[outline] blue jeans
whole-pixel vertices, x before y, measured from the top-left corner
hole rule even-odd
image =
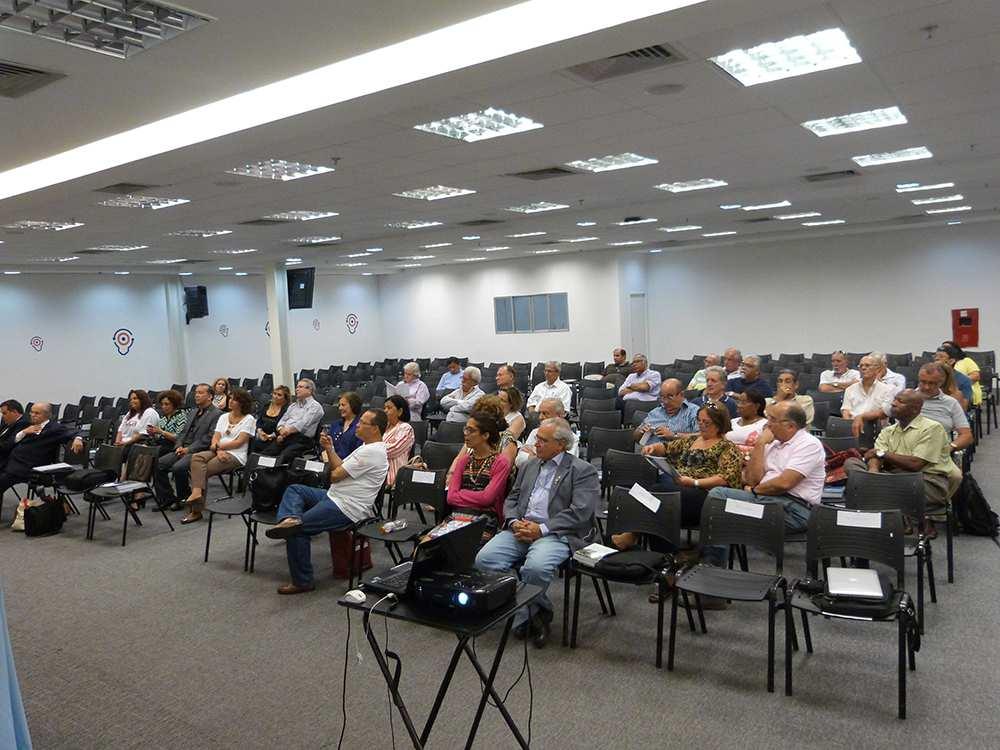
[[[783,508],[785,515],[785,525],[786,531],[797,532],[805,531],[810,517],[811,511],[795,499],[787,495],[766,496],[756,495],[748,491],[722,487],[715,487],[708,494],[709,498],[725,499],[729,498],[763,505],[780,504]],[[725,547],[714,547],[711,554],[724,560],[727,551]]]
[[[278,521],[291,517],[298,517],[302,522],[300,533],[286,539],[286,551],[290,571],[293,582],[296,586],[305,587],[313,585],[313,570],[311,562],[311,537],[322,532],[348,526],[353,523],[328,496],[326,490],[302,485],[291,485],[285,490],[277,514]]]
[[[504,530],[492,538],[477,554],[476,567],[481,570],[491,572],[511,571],[518,563],[522,563],[519,575],[524,582],[542,587],[542,594],[531,604],[518,610],[514,622],[515,627],[524,624],[531,614],[543,612],[542,616],[551,621],[553,606],[547,596],[546,591],[560,564],[570,556],[571,552],[567,542],[554,535],[544,536],[530,543],[518,541],[512,531]]]

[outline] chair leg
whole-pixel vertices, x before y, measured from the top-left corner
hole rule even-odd
[[[774,673],[775,651],[775,604],[772,598],[768,598],[768,659],[767,682],[767,688],[768,692],[774,692]]]
[[[205,550],[203,562],[207,563],[209,558],[209,553],[214,515],[214,513],[208,513],[208,519]]]
[[[575,577],[574,591],[573,614],[570,642],[570,647],[575,649],[577,644],[577,639],[578,623],[581,588],[581,577],[578,573]]]
[[[792,684],[792,662],[793,646],[798,651],[795,629],[794,619],[790,602],[787,592],[784,604],[785,628],[785,695],[790,697],[793,693]]]
[[[591,578],[599,604],[603,615],[609,615],[609,611],[599,582],[597,578]]]
[[[251,523],[249,519],[246,515],[240,515],[246,527],[245,541],[244,572],[248,572],[251,547],[251,541],[252,537],[251,532]]]
[[[252,529],[250,532],[253,538],[250,550],[250,558],[249,573],[253,575],[255,564],[255,558],[256,548],[258,544],[257,538],[258,522],[256,521],[251,521]]]
[[[610,616],[616,616],[616,611],[608,581],[604,579],[603,584],[604,592],[607,600]]]
[[[906,719],[906,682],[907,660],[907,618],[904,612],[901,611],[898,616],[898,714],[898,718],[902,719]]]
[[[684,602],[684,606],[689,626],[690,632],[696,632],[696,629],[693,616],[691,609],[690,602],[687,592],[682,590],[681,592]]]
[[[948,583],[954,583],[954,544],[953,537],[954,517],[950,504],[946,511],[946,553],[947,557]]]
[[[933,554],[931,546],[928,544],[926,548],[926,555],[925,559],[927,578],[931,602],[937,603],[936,586],[933,564]]]
[[[812,654],[813,652],[813,647],[807,612],[803,609],[801,612],[801,617],[804,633],[804,639],[807,653]]]
[[[562,646],[567,648],[568,644],[569,614],[570,586],[570,580],[573,576],[573,571],[568,565],[565,569],[563,576],[564,583],[563,602],[562,633]]]
[[[678,605],[677,599],[678,593],[676,586],[671,593],[671,609],[670,628],[668,642],[668,658],[667,667],[668,671],[672,671],[674,667],[675,644],[676,636],[677,613]]]
[[[924,553],[921,548],[917,553],[917,619],[919,632],[923,634],[924,628]]]
[[[666,589],[662,578],[657,581],[658,600],[657,605],[658,612],[657,617],[656,661],[656,668],[662,668],[663,625],[664,623],[664,599],[666,595]]]
[[[699,623],[703,634],[707,633],[707,627],[701,600],[699,593],[694,595],[694,596],[698,614]]]

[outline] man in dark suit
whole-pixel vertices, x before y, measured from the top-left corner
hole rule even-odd
[[[31,475],[33,466],[51,464],[58,460],[58,450],[61,445],[71,442],[71,450],[76,453],[84,451],[84,444],[77,432],[57,422],[51,421],[51,404],[40,402],[32,405],[30,416],[30,424],[21,429],[12,436],[14,444],[0,473],[0,501],[5,491],[17,484],[27,482]]]
[[[212,404],[212,389],[207,383],[197,384],[194,394],[195,407],[189,410],[185,430],[177,436],[175,450],[159,457],[154,480],[157,499],[161,506],[176,505],[176,509],[180,509],[178,498],[185,499],[190,495],[190,464],[192,455],[209,448],[219,418],[223,413]],[[177,494],[171,486],[170,477],[172,472]]]
[[[483,571],[506,571],[521,563],[520,575],[523,581],[547,589],[559,566],[575,551],[585,545],[591,531],[599,497],[599,479],[594,466],[566,452],[574,443],[574,436],[564,419],[548,419],[543,421],[537,432],[534,457],[520,471],[515,485],[506,499],[504,510],[504,529],[490,540],[477,555],[476,566]],[[553,613],[552,605],[544,591],[530,606],[518,611],[515,621],[515,636],[525,638],[530,633],[536,647],[543,648],[548,640]]]
[[[15,437],[18,432],[29,426],[30,422],[27,416],[25,416],[23,407],[18,401],[11,399],[0,403],[0,472],[2,472],[10,453],[15,445]]]

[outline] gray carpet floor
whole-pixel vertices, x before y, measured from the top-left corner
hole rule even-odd
[[[266,540],[259,549],[255,575],[243,573],[243,525],[237,518],[216,524],[210,562],[202,563],[205,524],[180,527],[171,534],[159,515],[145,510],[143,528],[130,530],[128,547],[120,547],[120,509],[98,524],[95,541],[84,540],[84,518],[70,518],[62,535],[41,539],[0,531],[0,581],[5,591],[14,652],[34,745],[44,750],[106,748],[336,748],[341,728],[341,685],[348,615],[335,602],[347,585],[332,578],[325,536],[312,547],[319,579],[316,593],[292,597],[276,596],[275,587],[287,579],[283,544]],[[996,747],[1000,721],[997,709],[1000,630],[1000,550],[986,538],[960,537],[957,541],[957,582],[945,583],[944,538],[935,544],[940,602],[927,605],[927,633],[909,684],[909,719],[896,720],[896,626],[814,620],[815,654],[794,656],[795,696],[790,698],[779,691],[765,692],[766,609],[746,603],[708,614],[708,635],[679,630],[676,671],[654,668],[655,607],[646,602],[647,591],[616,586],[617,618],[602,617],[591,587],[584,587],[578,649],[528,649],[533,696],[532,747],[549,748],[690,746],[703,749],[723,747],[895,748],[915,741],[930,747]],[[352,622],[344,748],[392,747],[386,690],[355,615]],[[452,636],[394,622],[389,631],[391,645],[404,659],[401,687],[415,717],[425,717],[454,642]],[[461,662],[429,746],[463,746],[481,688],[471,667]],[[981,445],[973,471],[995,499],[1000,489],[1000,439],[995,434]],[[503,748],[516,746],[496,710],[488,707],[475,747]],[[506,703],[524,730],[528,727],[529,691],[526,677],[514,689]],[[524,652],[520,642],[506,655],[497,683],[505,691],[522,670]],[[798,544],[785,564],[792,577],[803,571],[803,552]],[[476,644],[481,656],[492,656],[498,638],[489,634]],[[394,741],[400,748],[410,746],[397,715]],[[561,584],[552,588],[557,609],[562,603]],[[379,549],[376,566],[388,560]]]

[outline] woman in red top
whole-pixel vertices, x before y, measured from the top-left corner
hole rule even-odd
[[[511,465],[510,461],[499,452],[500,434],[506,426],[492,412],[472,411],[464,429],[464,441],[467,449],[458,456],[449,482],[447,499],[449,507],[460,512],[488,516],[487,533],[492,535],[500,525],[503,515],[503,507]]]

